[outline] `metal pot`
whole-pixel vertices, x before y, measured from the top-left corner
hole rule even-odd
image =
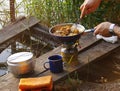
[[[29,52],[17,52],[19,53],[12,54],[12,55],[8,57],[7,62],[8,66],[8,70],[15,76],[17,77],[30,73],[34,71],[35,64],[35,60],[33,56],[33,53]]]

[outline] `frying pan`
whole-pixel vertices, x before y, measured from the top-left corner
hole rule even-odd
[[[79,24],[77,24],[77,28],[80,32],[81,30],[83,31],[79,33],[79,34],[71,36],[61,36],[55,35],[53,34],[53,30],[56,30],[57,28],[57,30],[61,28],[62,27],[67,25],[71,26],[75,23],[65,23],[61,24],[58,24],[54,26],[49,29],[49,32],[53,37],[54,38],[63,43],[66,42],[64,43],[68,42],[66,43],[71,42],[76,42],[81,36],[84,32],[85,31],[85,27],[83,25]]]

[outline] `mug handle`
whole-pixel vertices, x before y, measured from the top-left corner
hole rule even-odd
[[[51,68],[46,67],[46,64],[50,62],[45,62],[43,65],[46,70],[49,70]]]

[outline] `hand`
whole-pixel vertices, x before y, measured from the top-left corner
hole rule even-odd
[[[101,23],[94,28],[95,29],[94,33],[95,35],[99,34],[106,37],[112,36],[111,35],[109,31],[109,28],[112,23],[108,22],[103,22]]]
[[[85,0],[84,2],[80,7],[81,13],[80,18],[82,18],[86,15],[93,12],[99,7],[101,0]]]

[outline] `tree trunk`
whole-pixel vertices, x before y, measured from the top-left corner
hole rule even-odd
[[[15,7],[14,6],[15,0],[10,0],[10,18],[11,22],[14,22],[15,20]]]
[[[10,21],[13,22],[15,21],[15,5],[14,7],[15,0],[10,0]],[[13,54],[16,50],[16,43],[14,43],[11,45],[12,52]]]

